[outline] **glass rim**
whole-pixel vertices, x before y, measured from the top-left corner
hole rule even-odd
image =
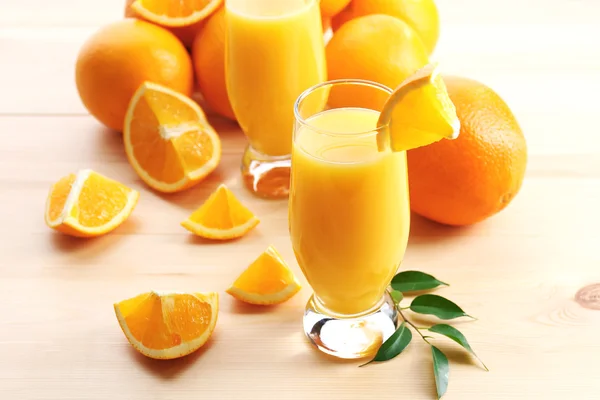
[[[305,0],[305,4],[301,7],[298,8],[291,11],[286,12],[279,15],[263,15],[256,13],[241,12],[239,8],[230,6],[232,0],[224,0],[223,7],[227,10],[241,16],[245,16],[259,19],[270,20],[275,20],[284,17],[294,16],[292,15],[298,14],[311,7],[320,0]]]
[[[371,130],[359,132],[342,133],[329,131],[318,128],[309,123],[307,120],[300,115],[299,108],[302,102],[315,91],[326,86],[347,85],[360,85],[382,90],[390,95],[393,93],[393,90],[382,84],[372,81],[360,79],[338,79],[336,80],[331,80],[320,83],[309,88],[300,94],[294,105],[294,114],[295,120],[303,126],[317,133],[334,137],[357,137],[368,136],[376,134],[380,131],[388,126],[390,124],[379,125]]]

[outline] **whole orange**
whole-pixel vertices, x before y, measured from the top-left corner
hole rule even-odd
[[[527,161],[527,149],[526,142],[518,122],[508,106],[497,93],[482,83],[462,77],[445,77],[444,79],[451,99],[455,105],[461,124],[460,136],[455,140],[443,140],[428,146],[408,151],[408,166],[411,208],[414,212],[432,220],[445,224],[459,226],[477,223],[495,214],[506,207],[520,190],[525,173]]]
[[[76,84],[81,100],[91,114],[106,126],[119,131],[123,129],[124,119],[130,99],[141,84],[145,81],[151,81],[160,84],[187,95],[191,95],[193,88],[193,75],[191,59],[181,42],[170,32],[150,23],[134,19],[125,19],[108,25],[100,29],[87,40],[80,50],[76,65]]]
[[[406,22],[418,33],[426,47],[429,55],[432,53],[437,43],[439,35],[439,17],[437,8],[434,0],[352,0],[348,8],[334,18],[333,24],[335,29],[340,26],[349,19],[374,14],[384,14],[396,17]]]
[[[324,16],[331,17],[336,15],[342,11],[349,4],[351,0],[321,0],[320,5],[321,14]]]
[[[338,30],[343,24],[349,21],[354,18],[353,13],[352,7],[352,3],[351,3],[340,12],[331,18],[331,27],[334,32]]]
[[[192,47],[192,56],[195,73],[199,88],[205,100],[214,111],[228,118],[235,120],[235,116],[227,94],[225,71],[225,12],[223,7],[210,17],[194,41]]]
[[[333,36],[327,45],[326,52],[329,79],[362,79],[377,82],[391,88],[395,88],[407,77],[428,63],[428,56],[425,48],[417,33],[406,23],[399,19],[386,15],[369,15],[351,20],[342,26]],[[350,106],[377,109],[382,105],[386,98],[385,93],[381,93],[382,98],[376,98],[373,91],[361,91],[361,87],[341,86],[332,89],[330,96],[330,103],[335,106]]]

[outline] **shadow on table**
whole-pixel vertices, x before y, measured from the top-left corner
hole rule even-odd
[[[480,368],[484,372],[486,372],[480,362],[473,356],[468,352],[463,349],[458,347],[454,348],[450,348],[446,346],[441,346],[436,343],[436,347],[440,348],[444,353],[452,364],[456,364],[476,367]]]
[[[98,122],[97,133],[95,136],[97,140],[96,146],[100,153],[105,154],[116,154],[123,157],[124,160],[126,160],[126,155],[123,142],[123,134],[105,126]]]
[[[244,302],[236,299],[231,299],[231,305],[229,311],[234,314],[267,314],[273,312],[282,305],[255,305]]]
[[[176,205],[191,212],[195,210],[202,205],[205,200],[216,190],[218,186],[226,180],[226,176],[221,166],[220,166],[204,180],[199,184],[192,187],[176,193],[162,193],[154,190],[148,187],[148,192],[160,198],[167,203]]]
[[[214,240],[201,237],[189,232],[189,236],[187,240],[188,244],[201,245],[225,245],[223,246],[239,243],[245,240],[250,240],[254,237],[257,238],[262,236],[261,232],[254,229],[243,236],[239,238],[230,239],[224,240]]]
[[[462,317],[458,319],[455,319],[450,322],[440,320],[433,316],[428,317],[428,316],[410,312],[410,314],[405,314],[411,322],[417,326],[432,326],[436,324],[440,324],[444,323],[449,324],[459,329],[461,325],[474,323],[478,320],[468,317]],[[420,293],[422,292],[411,292],[408,298],[416,297],[415,293]],[[433,291],[423,291],[422,293],[433,293]],[[435,293],[444,297],[443,293],[439,292]]]
[[[198,350],[191,354],[181,358],[170,360],[158,360],[147,357],[138,352],[132,347],[130,347],[129,352],[131,358],[135,361],[145,370],[149,373],[161,379],[168,380],[175,378],[197,362],[203,355],[203,354],[211,349],[215,342],[215,337],[218,333],[214,332],[211,338]]]
[[[139,219],[133,216],[128,219],[120,226],[113,231],[101,236],[93,238],[82,238],[71,236],[58,232],[49,232],[51,244],[56,250],[67,253],[71,253],[86,257],[92,258],[106,251],[106,249],[116,244],[121,240],[120,236],[134,234],[140,230],[141,223]]]
[[[326,364],[337,365],[343,364],[354,365],[357,367],[368,362],[371,359],[368,357],[357,359],[344,359],[335,357],[331,355],[325,353],[319,350],[311,343],[309,339],[305,337],[305,346],[308,352],[307,356],[312,357]]]
[[[410,235],[411,241],[417,241],[421,243],[431,241],[442,241],[451,240],[468,235],[472,232],[474,228],[470,226],[462,227],[451,226],[438,223],[421,216],[413,212],[411,215]]]

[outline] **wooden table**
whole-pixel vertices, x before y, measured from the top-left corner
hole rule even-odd
[[[224,158],[216,173],[198,187],[177,195],[160,196],[147,189],[126,162],[120,135],[105,129],[86,113],[78,98],[74,83],[74,62],[80,45],[98,26],[121,17],[122,0],[0,0],[0,232],[0,400],[249,399],[432,399],[434,394],[430,352],[416,339],[405,354],[391,362],[359,369],[356,362],[334,362],[311,349],[299,328],[304,306],[311,292],[307,284],[297,297],[275,309],[260,311],[239,305],[222,292],[249,262],[272,243],[278,248],[300,277],[288,238],[286,201],[262,201],[250,196],[241,185],[238,167],[245,140],[235,125],[215,117],[212,121],[224,140]],[[525,1],[438,0],[444,26],[435,58],[450,72],[481,80],[499,91],[517,115],[528,140],[530,159],[524,188],[507,210],[479,225],[463,229],[451,229],[414,217],[409,247],[403,268],[426,270],[453,285],[442,292],[480,320],[459,325],[492,372],[483,371],[455,345],[439,339],[440,347],[450,354],[452,364],[447,399],[600,399],[600,311],[583,308],[573,298],[583,286],[600,282],[600,142],[599,119],[600,67],[600,3],[596,0],[531,0]],[[148,290],[164,289],[221,291],[221,311],[216,333],[204,349],[186,358],[168,362],[152,361],[134,352],[119,329],[112,307],[112,303]],[[51,182],[79,168],[90,168],[120,179],[141,191],[141,200],[131,219],[114,233],[96,240],[75,240],[50,231],[43,223],[44,202]],[[227,183],[263,220],[258,230],[234,244],[208,244],[194,239],[178,225],[221,182]]]

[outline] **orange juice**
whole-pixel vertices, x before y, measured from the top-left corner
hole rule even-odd
[[[327,79],[323,35],[318,0],[226,0],[227,37],[226,56],[228,93],[237,119],[254,149],[268,156],[282,156],[291,154],[292,131],[294,124],[293,106],[296,99],[304,90]]]
[[[378,306],[391,279],[402,261],[409,236],[410,209],[405,152],[378,152],[375,133],[379,112],[360,108],[340,108],[321,112],[305,120],[310,127],[299,124],[294,141],[292,155],[292,179],[290,195],[290,233],[296,257],[321,306],[331,314],[350,315],[365,313]],[[357,135],[351,132],[366,132]]]

